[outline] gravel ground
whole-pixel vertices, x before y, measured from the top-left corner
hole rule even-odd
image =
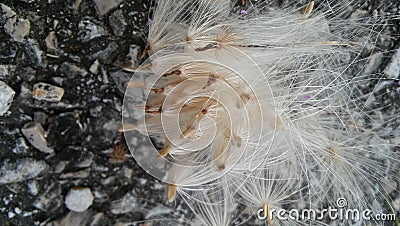
[[[135,162],[126,149],[123,136],[118,130],[121,120],[121,109],[125,83],[133,74],[130,70],[140,64],[139,56],[143,49],[149,1],[113,0],[2,0],[0,4],[0,144],[0,225],[133,225],[128,222],[139,221],[159,214],[183,223],[182,215],[189,215],[188,210],[179,202],[172,205],[167,204],[164,185],[147,175]],[[383,28],[381,37],[377,42],[378,47],[369,58],[368,69],[372,73],[384,72],[388,78],[398,78],[400,68],[399,32],[399,22],[394,20]],[[377,95],[383,116],[398,112],[400,104],[400,87],[398,81],[381,81],[378,85]],[[355,13],[376,13],[383,16],[400,15],[400,4],[397,0],[385,1],[370,0],[353,8]],[[400,207],[400,197],[394,192],[392,197],[398,212]],[[172,213],[161,205],[175,209]],[[152,225],[167,225],[163,222]]]

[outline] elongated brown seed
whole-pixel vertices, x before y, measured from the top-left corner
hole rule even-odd
[[[172,146],[170,144],[166,144],[166,146],[162,149],[159,151],[159,155],[160,157],[164,157],[168,155],[172,150]]]
[[[302,14],[307,18],[309,17],[312,12],[314,8],[314,1],[311,1],[303,10]]]
[[[176,196],[177,189],[177,185],[173,184],[168,184],[167,189],[167,198],[169,202],[173,202],[175,200]]]
[[[271,215],[271,209],[269,204],[267,203],[266,202],[263,206],[264,215],[266,218],[267,223],[269,226],[273,226],[274,223]]]

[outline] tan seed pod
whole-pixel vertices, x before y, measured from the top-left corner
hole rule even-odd
[[[169,202],[173,202],[175,200],[177,191],[177,185],[173,184],[168,184],[167,189],[167,198]]]

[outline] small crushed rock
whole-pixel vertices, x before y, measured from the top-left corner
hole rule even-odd
[[[13,100],[13,98],[15,94],[14,90],[9,87],[8,85],[1,81],[0,82],[0,116],[4,114],[8,111]]]
[[[77,212],[82,212],[89,208],[93,203],[94,198],[89,188],[75,187],[76,188],[71,188],[66,196],[65,201],[66,207],[71,210]]]
[[[14,162],[4,161],[0,168],[0,185],[5,184],[14,183],[28,180],[36,177],[46,170],[50,167],[42,160],[39,161],[32,158],[24,158]]]

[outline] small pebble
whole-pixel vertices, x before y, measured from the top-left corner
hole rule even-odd
[[[20,214],[22,213],[22,210],[17,207],[14,209],[14,212],[19,215]]]
[[[29,183],[28,184],[28,189],[29,189],[28,191],[31,195],[36,196],[38,193],[38,186],[39,186],[37,181],[33,181]]]
[[[12,212],[8,212],[8,218],[13,218],[16,214]]]
[[[73,211],[78,212],[82,212],[89,208],[93,203],[94,198],[89,188],[81,187],[73,187],[75,188],[71,188],[66,196],[65,201],[67,208]]]
[[[14,90],[9,87],[8,85],[1,81],[0,82],[0,116],[4,115],[9,109],[13,100],[13,98],[15,94]]]
[[[64,94],[64,89],[56,86],[40,82],[41,83],[37,83],[34,85],[32,93],[34,98],[38,100],[42,100],[52,102],[59,102],[62,98]]]
[[[19,182],[34,178],[36,177],[48,168],[48,165],[43,161],[39,161],[32,158],[24,158],[11,163],[9,161],[5,160],[0,168],[0,185],[5,184]]]
[[[47,142],[45,138],[45,133],[43,128],[39,123],[33,122],[35,123],[27,123],[22,130],[22,132],[24,135],[32,145],[40,151],[46,153],[52,153],[55,151],[47,146]]]

